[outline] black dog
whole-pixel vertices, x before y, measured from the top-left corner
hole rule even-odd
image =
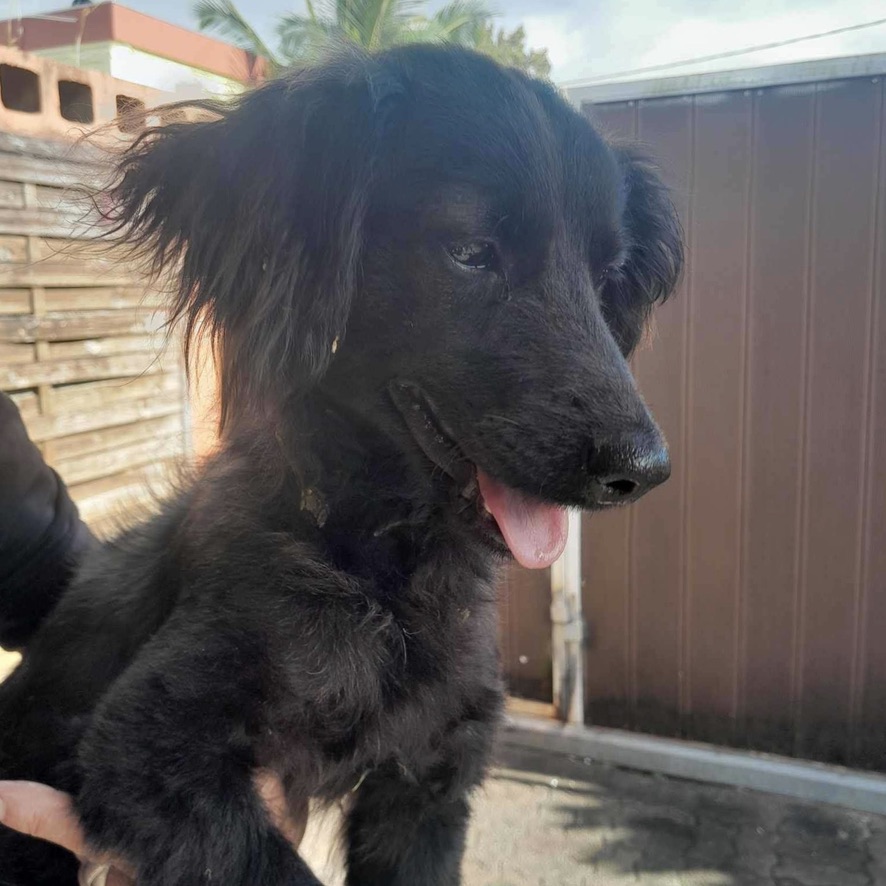
[[[293,804],[352,796],[346,827],[348,883],[361,886],[447,886],[458,883],[471,789],[481,783],[502,702],[493,587],[508,552],[526,566],[545,567],[557,557],[565,541],[564,505],[595,509],[632,501],[667,477],[670,467],[663,439],[638,394],[625,359],[637,342],[650,309],[674,288],[682,258],[678,225],[669,199],[650,166],[627,149],[610,146],[549,87],[465,51],[413,46],[373,57],[347,56],[267,85],[205,122],[173,124],[144,133],[122,157],[117,182],[103,198],[122,237],[158,268],[180,268],[174,312],[191,330],[205,323],[215,336],[223,382],[223,445],[220,452],[159,516],[92,554],[0,694],[0,777],[37,779],[71,791],[93,845],[132,862],[142,886],[316,884],[312,873],[271,824],[250,780],[257,766],[278,772]],[[6,831],[0,839],[0,881],[5,884],[71,884],[72,857]]]

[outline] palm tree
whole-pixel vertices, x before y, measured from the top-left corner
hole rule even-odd
[[[276,29],[278,49],[273,51],[243,16],[231,0],[198,0],[194,7],[200,30],[211,31],[267,61],[271,75],[294,63],[310,61],[321,55],[333,44],[352,42],[372,51],[410,42],[444,42],[473,47],[481,40],[491,14],[481,0],[454,0],[430,17],[419,14],[426,3],[420,0],[306,0],[307,15],[290,14],[281,18]]]

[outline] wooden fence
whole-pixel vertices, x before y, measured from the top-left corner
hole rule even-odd
[[[72,207],[69,188],[83,182],[83,155],[66,142],[0,132],[0,390],[10,393],[48,461],[68,483],[85,519],[100,533],[107,532],[125,515],[135,513],[167,484],[172,464],[186,452],[187,434],[185,386],[177,347],[165,348],[164,319],[157,294],[146,289],[129,269],[84,246],[85,229],[80,212]]]

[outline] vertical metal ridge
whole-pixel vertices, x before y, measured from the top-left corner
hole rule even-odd
[[[877,105],[876,146],[872,193],[873,205],[870,251],[871,263],[870,298],[868,308],[868,335],[866,339],[862,396],[864,406],[861,442],[861,474],[859,482],[859,530],[856,565],[857,588],[853,626],[853,653],[850,675],[850,757],[854,756],[857,732],[862,705],[865,679],[864,666],[866,655],[866,633],[863,629],[867,619],[870,558],[872,539],[871,513],[873,492],[870,483],[875,431],[877,344],[881,316],[879,300],[882,214],[882,201],[880,192],[884,179],[884,149],[886,142],[884,131],[884,86],[881,80]]]
[[[627,705],[630,716],[630,721],[633,727],[638,699],[637,652],[636,624],[637,620],[637,608],[635,570],[633,561],[635,524],[635,508],[628,511],[628,526],[626,536],[626,575],[627,591],[625,595],[626,671],[626,683]]]
[[[681,370],[682,382],[681,401],[682,413],[683,473],[681,489],[681,545],[679,573],[680,577],[680,602],[678,614],[678,642],[679,646],[678,701],[682,733],[685,716],[691,711],[691,595],[690,591],[691,571],[690,495],[691,453],[690,435],[692,419],[693,331],[692,313],[694,265],[692,253],[694,233],[697,133],[697,102],[693,95],[690,101],[689,171],[686,229],[686,249],[687,253],[684,318],[684,345]]]
[[[746,594],[748,521],[749,517],[749,492],[750,480],[747,464],[751,433],[750,408],[751,389],[750,384],[750,328],[753,290],[752,276],[753,262],[754,207],[753,205],[757,158],[757,119],[758,105],[756,93],[750,92],[748,145],[749,149],[748,168],[745,195],[745,238],[741,333],[741,380],[739,410],[739,424],[740,430],[738,468],[738,523],[733,677],[733,702],[732,713],[734,720],[733,739],[740,730],[744,716],[746,687],[745,678],[747,632],[746,628],[747,608]]]
[[[796,529],[795,579],[792,642],[793,649],[791,683],[794,754],[799,751],[799,735],[802,713],[803,675],[803,657],[805,640],[806,600],[806,561],[809,517],[808,508],[810,412],[811,388],[811,356],[813,345],[814,286],[812,280],[812,265],[817,216],[815,202],[818,167],[818,134],[820,107],[820,87],[817,83],[814,88],[810,160],[810,174],[807,194],[809,213],[804,274],[804,303],[801,321],[803,332],[801,384],[802,393],[800,415],[797,524]]]
[[[638,610],[636,572],[634,560],[636,549],[636,531],[635,508],[630,508],[628,514],[628,527],[626,535],[626,569],[627,592],[625,596],[626,661],[627,703],[632,728],[636,728],[637,707],[639,698],[638,663],[637,614]],[[641,129],[641,102],[637,101],[633,106],[632,125],[632,139],[639,141]]]

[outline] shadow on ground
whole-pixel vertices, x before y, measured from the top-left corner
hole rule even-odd
[[[886,818],[747,791],[740,791],[609,768],[583,760],[509,748],[500,751],[499,766],[475,801],[475,812],[465,869],[466,886],[704,886],[886,886]]]

